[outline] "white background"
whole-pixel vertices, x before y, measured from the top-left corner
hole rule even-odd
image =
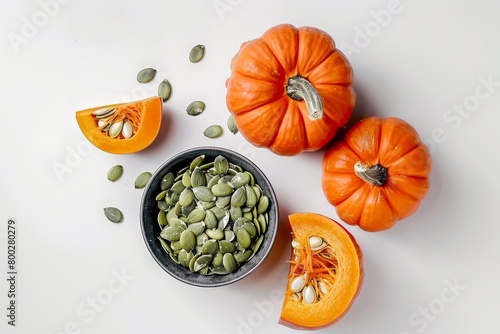
[[[289,253],[286,215],[293,212],[308,211],[338,217],[323,195],[320,183],[322,151],[284,158],[251,146],[239,135],[228,133],[212,141],[201,134],[208,125],[226,123],[225,87],[230,61],[242,42],[258,37],[267,29],[279,23],[315,26],[330,33],[353,64],[358,99],[353,118],[397,116],[411,123],[431,147],[433,156],[432,186],[419,211],[387,232],[368,233],[349,226],[365,254],[365,285],[350,311],[338,324],[317,333],[499,333],[499,283],[498,164],[500,81],[500,45],[498,41],[500,2],[491,0],[247,1],[243,0],[171,1],[25,0],[0,4],[1,141],[0,206],[0,333],[141,333],[145,332],[222,333],[293,333],[278,323]],[[132,186],[136,176],[143,171],[153,171],[176,152],[199,145],[223,146],[245,154],[256,162],[270,178],[280,201],[281,233],[270,257],[258,271],[234,285],[213,289],[192,288],[171,278],[152,260],[142,239],[138,218],[141,192]],[[164,123],[155,144],[143,152],[124,156],[107,154],[89,145],[78,128],[74,115],[76,110],[156,95],[157,84],[165,77],[173,84],[173,95],[164,108]],[[7,220],[14,219],[17,227],[17,266],[16,327],[7,325]],[[122,224],[111,224],[101,213],[104,206],[119,206],[126,216]],[[144,66],[158,69],[157,79],[149,85],[139,85],[134,78]],[[198,64],[188,63],[189,49],[198,43],[206,46],[206,57]],[[203,100],[208,108],[197,118],[185,114],[185,108],[192,100]],[[126,169],[120,182],[110,183],[105,179],[108,168],[119,163]]]

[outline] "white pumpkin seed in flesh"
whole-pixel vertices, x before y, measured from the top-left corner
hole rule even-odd
[[[133,128],[130,122],[126,121],[124,121],[122,130],[121,131],[122,136],[126,139],[128,139],[132,137],[133,133]]]
[[[122,130],[123,125],[123,121],[118,121],[120,122],[113,123],[109,129],[108,133],[110,137],[115,138],[119,136]]]

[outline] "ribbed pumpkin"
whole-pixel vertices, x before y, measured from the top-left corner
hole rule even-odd
[[[305,151],[315,151],[323,147],[334,137],[338,129],[344,126],[349,119],[355,104],[355,92],[351,86],[353,79],[353,71],[349,62],[342,52],[337,49],[334,41],[330,35],[323,31],[314,27],[303,27],[297,28],[289,24],[281,24],[268,30],[259,38],[243,43],[239,51],[232,59],[230,76],[226,82],[227,92],[226,97],[227,107],[234,117],[236,125],[241,133],[249,142],[258,147],[266,147],[280,155],[295,155]]]
[[[413,214],[418,208],[422,200],[428,193],[430,186],[430,176],[432,165],[430,152],[426,145],[421,141],[417,132],[411,125],[400,119],[394,117],[386,118],[370,117],[362,120],[353,126],[347,133],[344,139],[327,150],[324,156],[322,164],[322,187],[329,202],[335,206],[339,217],[345,222],[352,225],[357,225],[361,228],[368,231],[380,231],[388,229],[399,221]]]

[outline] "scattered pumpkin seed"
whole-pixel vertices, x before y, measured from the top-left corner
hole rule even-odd
[[[122,212],[118,209],[114,207],[107,207],[105,208],[104,209],[104,213],[105,215],[108,219],[109,220],[114,223],[118,223],[123,221],[123,216]]]
[[[140,83],[147,83],[151,81],[155,76],[157,71],[155,70],[157,69],[149,68],[144,68],[144,69],[140,71],[137,75],[137,81]]]
[[[187,106],[186,111],[188,115],[192,116],[196,116],[201,114],[205,109],[205,103],[201,101],[193,101]]]
[[[160,96],[161,97],[163,102],[167,101],[170,98],[172,89],[170,82],[166,79],[165,79],[159,84],[158,89],[158,96]]]
[[[199,62],[204,56],[205,50],[205,46],[200,44],[195,46],[190,50],[189,57],[190,62],[195,63]]]
[[[228,117],[227,122],[227,126],[229,131],[234,134],[238,133],[238,129],[235,122],[234,116],[232,114]]]
[[[109,181],[114,182],[116,181],[122,176],[123,172],[123,166],[119,165],[116,165],[109,169],[109,170],[107,174],[107,178]]]
[[[221,126],[216,124],[214,125],[212,125],[206,128],[204,132],[204,135],[209,138],[217,138],[221,136],[223,132],[223,130]]]
[[[136,179],[134,185],[136,189],[140,189],[144,188],[150,179],[152,175],[150,172],[142,172]]]

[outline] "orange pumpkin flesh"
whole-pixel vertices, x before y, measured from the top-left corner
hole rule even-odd
[[[249,142],[258,147],[266,147],[280,155],[295,155],[305,151],[315,151],[321,148],[334,137],[338,129],[344,126],[350,118],[355,101],[355,94],[351,85],[353,77],[352,68],[346,57],[337,49],[333,40],[327,33],[312,27],[304,27],[296,28],[288,23],[272,27],[259,38],[243,43],[239,51],[231,61],[231,75],[226,82],[227,91],[226,102],[240,132]]]
[[[289,221],[292,234],[292,250],[287,288],[285,295],[279,323],[295,329],[319,329],[330,325],[341,319],[347,312],[358,295],[362,286],[363,274],[362,253],[353,236],[343,227],[335,221],[325,216],[314,213],[296,213],[289,216]],[[310,244],[310,237],[321,237],[324,243],[322,248],[314,250]],[[306,286],[312,286],[316,296],[313,303],[308,303],[305,297]],[[296,293],[296,282],[303,275],[307,275],[304,288],[300,293]],[[327,289],[322,291],[321,285]]]
[[[322,187],[329,202],[336,207],[338,216],[345,222],[352,225],[357,225],[364,230],[373,232],[389,229],[400,220],[413,214],[418,208],[422,200],[428,192],[430,187],[431,159],[430,151],[421,141],[415,129],[405,121],[394,117],[383,119],[375,117],[369,117],[355,124],[348,132],[343,140],[327,150],[324,156],[322,166]]]
[[[161,97],[152,97],[143,100],[126,103],[113,104],[109,105],[92,108],[76,112],[76,116],[77,122],[81,130],[87,139],[94,145],[105,152],[119,154],[126,154],[140,151],[149,146],[155,139],[159,131],[162,118],[162,101]],[[122,133],[115,137],[111,136],[103,130],[106,125],[123,121],[131,123],[133,132],[131,138],[125,138]],[[100,124],[98,119],[94,114],[97,110],[114,109],[115,111],[111,116],[101,118],[108,121]]]

